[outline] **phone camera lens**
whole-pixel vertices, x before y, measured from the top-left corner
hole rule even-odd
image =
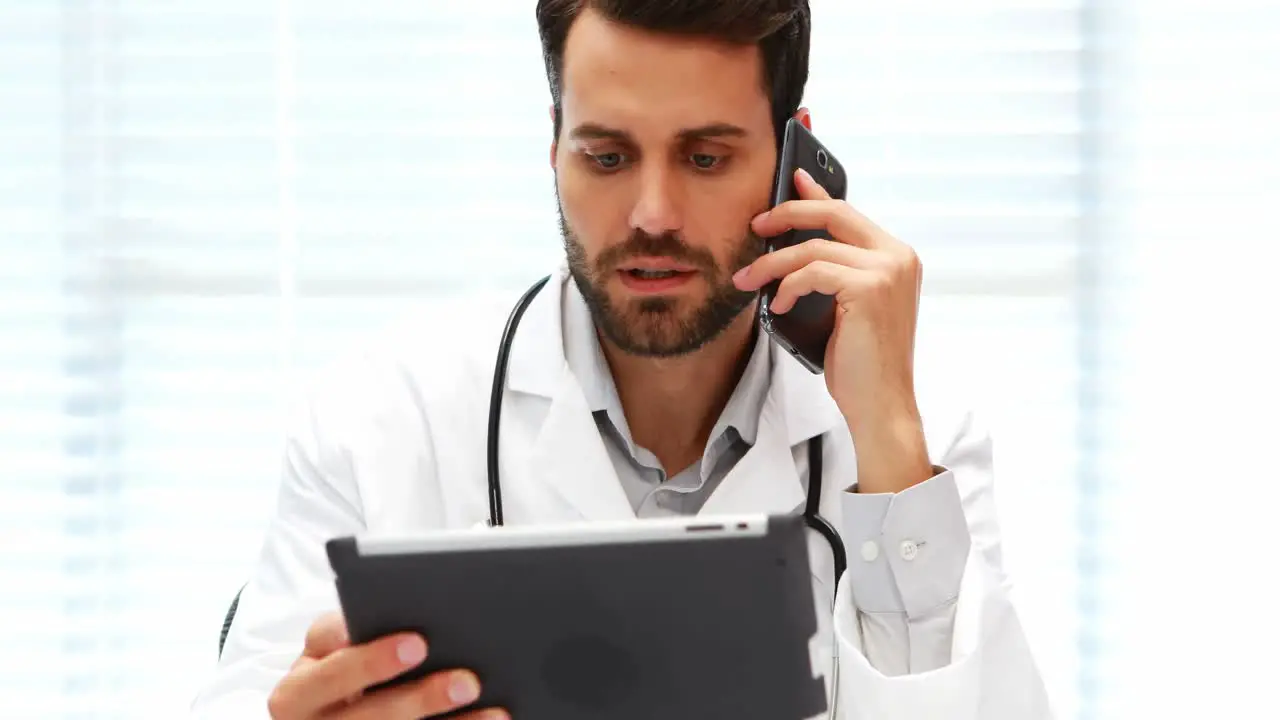
[[[824,150],[818,150],[816,159],[818,164],[821,169],[826,169],[828,165],[828,157]]]

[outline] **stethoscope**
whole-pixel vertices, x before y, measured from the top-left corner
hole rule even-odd
[[[503,526],[503,510],[499,472],[499,425],[509,357],[515,334],[522,316],[536,295],[550,279],[549,275],[535,282],[517,302],[508,319],[500,342],[491,394],[488,420],[487,457],[490,527]],[[822,486],[822,466],[823,450],[822,435],[817,435],[808,441],[809,479],[803,515],[807,525],[825,538],[831,548],[837,588],[847,566],[847,559],[842,539],[833,526],[819,514]]]

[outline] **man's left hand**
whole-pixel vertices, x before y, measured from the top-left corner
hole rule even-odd
[[[816,239],[766,254],[734,275],[737,288],[754,292],[775,279],[782,279],[769,309],[778,315],[789,311],[800,297],[815,291],[836,298],[836,325],[825,354],[825,376],[827,387],[849,426],[856,447],[859,493],[897,493],[930,478],[932,473],[914,389],[913,358],[923,268],[914,249],[885,232],[843,200],[835,200],[806,172],[798,169],[794,181],[801,199],[786,202],[754,218],[750,227],[761,237],[770,237],[791,229],[824,230],[833,240]]]

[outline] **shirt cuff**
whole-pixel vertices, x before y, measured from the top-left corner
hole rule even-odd
[[[860,494],[850,491],[843,495],[843,533],[849,561],[848,571],[855,605],[863,613],[903,613],[913,619],[954,600],[958,595],[965,564],[970,550],[971,539],[954,475],[950,470],[935,466],[935,477],[897,494]]]

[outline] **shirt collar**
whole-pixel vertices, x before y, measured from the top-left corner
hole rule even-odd
[[[590,311],[575,282],[571,280],[566,285],[563,310],[564,348],[566,361],[581,385],[587,402],[592,412],[604,412],[629,445],[633,445],[612,375],[604,356]],[[755,444],[759,423],[759,418],[771,379],[772,360],[767,333],[758,331],[747,366],[711,433],[710,443],[714,443],[731,429],[748,445]]]

